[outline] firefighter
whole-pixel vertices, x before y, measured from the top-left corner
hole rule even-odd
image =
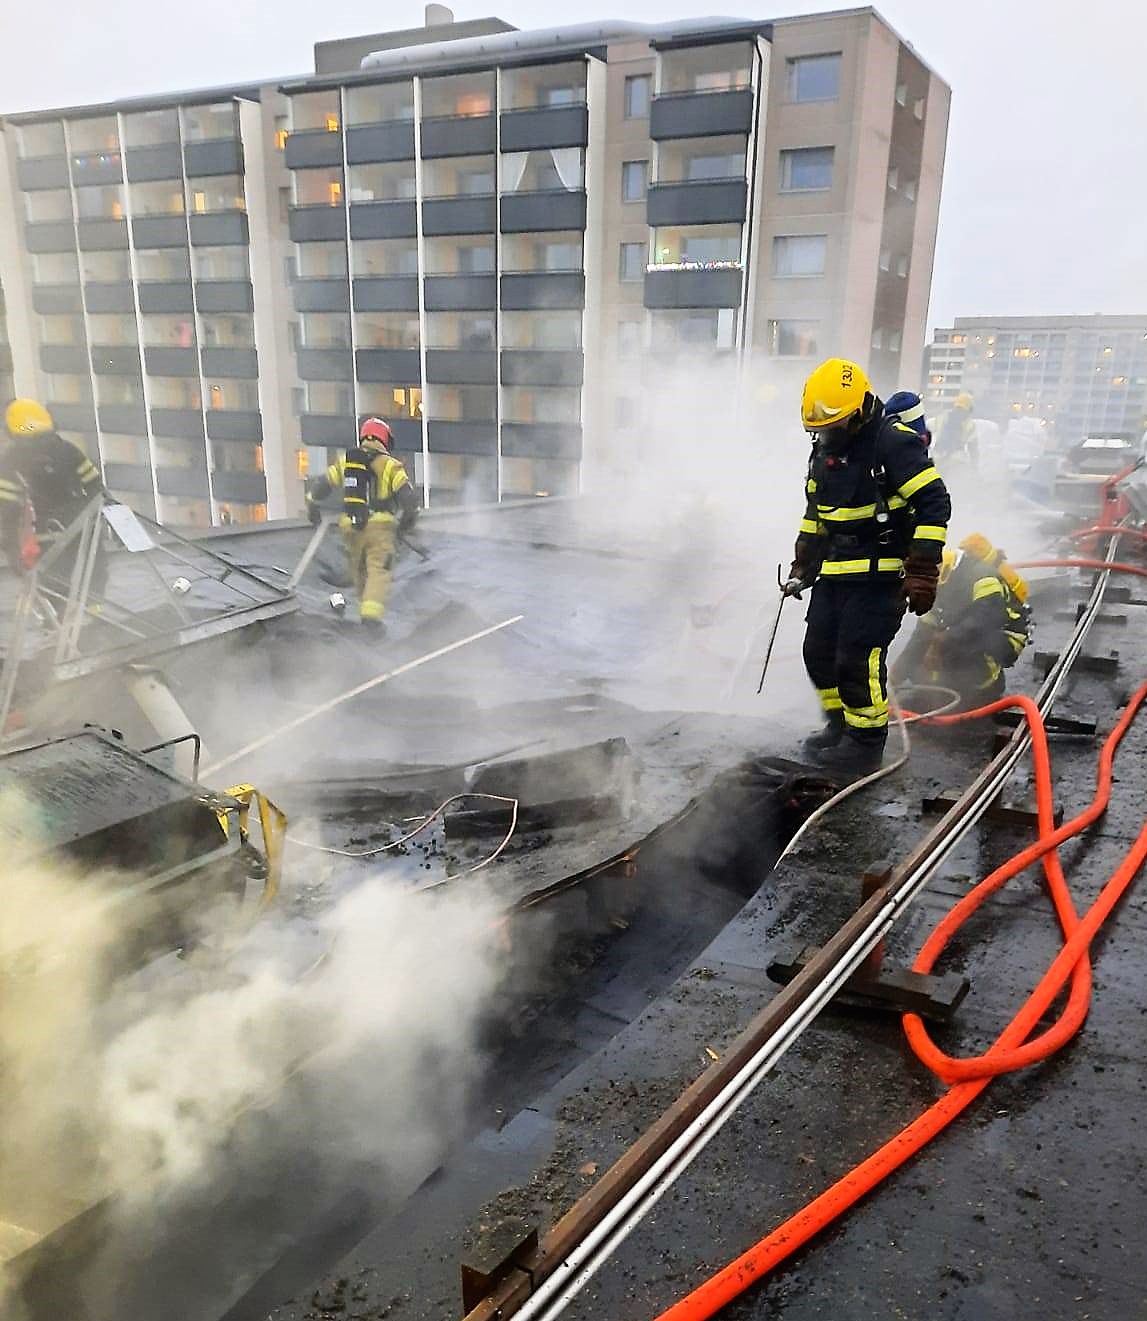
[[[30,571],[58,534],[76,520],[86,506],[103,488],[98,470],[79,447],[56,433],[51,415],[43,405],[28,398],[16,398],[5,408],[5,442],[0,448],[0,543],[11,567],[18,572]],[[79,545],[78,537],[53,563],[49,576],[54,590],[67,593]],[[97,555],[90,588],[98,595],[102,592],[107,571],[102,553]]]
[[[916,431],[926,449],[932,444],[932,435],[926,423],[923,400],[920,395],[912,391],[895,392],[885,403],[885,414]]]
[[[945,548],[941,569],[940,585],[934,609],[920,620],[894,667],[894,680],[939,685],[959,692],[964,709],[984,705],[1002,696],[1006,688],[1005,671],[1013,666],[1030,640],[1031,626],[1027,584],[986,537],[977,533],[960,542],[961,556]]]
[[[935,435],[936,455],[948,462],[965,465],[972,474],[977,473],[979,458],[978,437],[972,415],[974,403],[972,396],[967,393],[960,393],[955,399],[951,410],[939,420]]]
[[[914,430],[886,415],[863,370],[855,363],[837,358],[822,363],[805,381],[801,419],[813,442],[806,480],[806,506],[784,595],[794,595],[812,585],[803,653],[805,666],[824,710],[826,725],[804,745],[823,765],[862,774],[881,763],[888,725],[887,650],[898,630],[906,607],[919,616],[928,613],[934,603],[951,506],[946,487]]]
[[[384,420],[372,417],[363,421],[359,431],[359,442],[308,485],[306,496],[309,519],[316,526],[322,517],[319,503],[336,490],[342,493],[341,531],[359,602],[360,623],[379,634],[385,631],[383,622],[397,535],[412,526],[418,513],[416,499],[402,462],[391,453],[393,442],[391,429]]]

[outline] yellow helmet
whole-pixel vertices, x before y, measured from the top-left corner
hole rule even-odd
[[[939,581],[941,585],[947,582],[957,562],[957,556],[956,552],[946,546],[942,553],[939,575]]]
[[[866,398],[871,392],[870,383],[865,373],[855,362],[833,357],[825,361],[812,372],[805,382],[802,397],[802,421],[806,430],[813,431],[836,426],[857,414],[864,406]]]
[[[963,539],[960,543],[960,549],[993,568],[1001,558],[1000,554],[987,537],[980,533],[973,533]]]
[[[51,432],[54,428],[52,417],[46,408],[36,401],[25,398],[17,398],[8,405],[5,412],[5,421],[7,429],[13,436]]]
[[[970,411],[974,404],[973,396],[966,392],[959,393],[954,401],[954,407]]]

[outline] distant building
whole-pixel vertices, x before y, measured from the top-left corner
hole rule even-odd
[[[301,508],[301,474],[353,439],[358,416],[385,415],[430,504],[577,492],[591,469],[642,463],[651,453],[652,408],[672,378],[696,427],[744,391],[790,390],[815,357],[840,352],[864,361],[881,391],[915,383],[924,340],[950,90],[869,7],[764,24],[704,19],[647,26],[616,20],[521,32],[494,18],[457,23],[431,5],[427,27],[318,44],[313,75],[280,82],[12,116],[0,124],[0,251],[15,389],[44,398],[63,429],[99,459],[111,490],[164,520],[201,524],[287,515]],[[689,396],[690,366],[705,363],[714,373]]]
[[[937,331],[925,354],[926,402],[932,413],[943,413],[962,391],[973,395],[975,416],[1004,426],[1018,417],[1034,418],[1054,436],[1058,446],[1070,446],[1091,433],[1114,431],[1141,434],[1147,426],[1147,316],[1094,316],[1074,317],[956,318],[953,327]]]

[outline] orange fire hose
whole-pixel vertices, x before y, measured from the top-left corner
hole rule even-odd
[[[1047,1059],[1077,1032],[1088,1012],[1091,984],[1088,946],[1147,858],[1147,824],[1130,849],[1082,920],[1077,916],[1055,848],[1091,825],[1106,810],[1110,797],[1114,753],[1147,697],[1147,682],[1133,696],[1101,749],[1095,796],[1086,810],[1055,830],[1047,737],[1038,708],[1028,697],[1005,698],[970,712],[935,718],[938,724],[984,717],[1007,707],[1020,707],[1031,730],[1039,828],[1038,839],[983,880],[945,916],[922,947],[912,970],[928,973],[956,931],[987,898],[1030,864],[1041,859],[1065,942],[1032,993],[989,1050],[979,1057],[960,1059],[948,1056],[931,1041],[919,1016],[907,1013],[903,1019],[909,1042],[921,1060],[950,1086],[931,1107],[795,1215],[658,1317],[656,1321],[705,1321],[824,1229],[919,1151],[977,1098],[995,1076]],[[1070,977],[1071,990],[1056,1024],[1029,1041],[1031,1034]]]
[[[1147,568],[1122,562],[1109,562],[1103,559],[1083,558],[1055,558],[1023,561],[1010,561],[1011,567],[1018,569],[1027,568],[1042,568],[1069,567],[1102,570],[1109,570],[1113,572],[1122,572],[1147,577]]]

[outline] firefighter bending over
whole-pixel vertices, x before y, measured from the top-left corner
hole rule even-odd
[[[384,630],[383,618],[389,589],[397,534],[412,526],[417,516],[416,498],[402,462],[391,453],[393,442],[390,426],[380,418],[368,418],[360,426],[358,446],[349,449],[323,475],[312,480],[306,492],[308,515],[314,525],[322,519],[319,503],[337,490],[342,493],[341,531],[358,598],[361,624],[381,634]]]
[[[31,399],[17,398],[5,410],[5,440],[0,446],[0,544],[11,567],[18,572],[29,572],[57,535],[77,518],[102,486],[98,470],[78,446],[56,434],[52,417],[44,406]],[[80,542],[78,537],[54,563],[51,576],[53,586],[66,593]],[[100,593],[107,568],[100,553],[93,569],[92,590]]]
[[[824,766],[862,774],[880,765],[888,724],[887,653],[907,607],[920,616],[933,608],[951,506],[946,488],[916,432],[885,413],[864,372],[855,362],[830,358],[807,378],[802,399],[802,420],[813,441],[806,479],[806,505],[784,594],[794,595],[811,585],[803,658],[827,719],[823,731],[806,740],[806,747]]]
[[[893,668],[893,680],[938,685],[958,691],[964,709],[983,705],[1002,697],[1006,688],[1005,670],[1013,666],[1030,640],[1030,614],[1027,584],[982,534],[973,534],[960,543],[961,555],[944,550],[939,589],[933,610],[921,619]]]

